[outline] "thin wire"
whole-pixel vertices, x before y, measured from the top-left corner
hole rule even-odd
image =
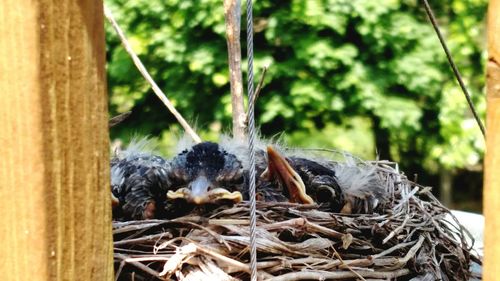
[[[461,88],[465,96],[471,111],[484,137],[486,135],[484,126],[478,114],[472,101],[469,93],[464,83],[460,73],[453,59],[445,41],[440,30],[433,12],[427,0],[423,0],[425,10],[430,20],[435,31],[447,57],[448,61]]]
[[[257,258],[256,235],[256,190],[255,149],[254,145],[255,143],[255,132],[254,103],[250,101],[248,111],[248,129],[249,135],[248,139],[250,167],[250,182],[249,186],[250,200],[250,258],[251,280],[256,281],[257,279]],[[247,0],[246,14],[247,24],[247,51],[248,67],[247,88],[249,100],[255,100],[253,69],[253,25],[252,0]]]

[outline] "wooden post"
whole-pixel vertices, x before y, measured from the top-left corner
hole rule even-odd
[[[0,210],[0,271],[4,280],[111,280],[113,275],[109,172],[108,122],[105,71],[105,53],[103,13],[102,0],[1,0],[0,5]]]
[[[224,6],[228,52],[228,58],[230,82],[230,87],[232,99],[233,137],[242,140],[245,138],[246,115],[244,107],[243,88],[241,65],[241,52],[240,35],[241,13],[241,0],[224,0]]]
[[[500,0],[490,0],[488,11],[488,51],[487,74],[487,131],[486,136],[487,142],[485,162],[484,191],[485,238],[484,257],[484,269],[483,280],[490,281],[498,280],[498,276],[500,276],[500,267],[497,265],[500,260]]]

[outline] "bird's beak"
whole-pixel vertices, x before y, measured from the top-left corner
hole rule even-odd
[[[193,203],[198,204],[202,204],[207,198],[207,193],[209,189],[210,185],[210,183],[206,177],[202,176],[199,177],[189,184],[190,191],[191,191],[188,197]]]
[[[111,193],[111,197],[112,207],[114,208],[118,206],[120,202],[119,202],[118,198],[115,197],[113,193]]]
[[[231,192],[223,188],[215,188],[210,190],[210,183],[205,176],[201,176],[190,183],[188,187],[181,188],[175,191],[168,191],[167,198],[172,200],[175,199],[184,199],[189,202],[198,205],[209,203],[216,203],[217,201],[226,200],[231,201],[237,203],[242,201],[242,195],[239,191]]]
[[[268,145],[267,149],[268,159],[268,168],[264,171],[263,176],[269,179],[276,178],[282,182],[286,187],[290,196],[289,200],[294,203],[311,204],[315,203],[313,199],[308,195],[307,196],[305,185],[301,178],[298,174],[283,156],[272,147]]]

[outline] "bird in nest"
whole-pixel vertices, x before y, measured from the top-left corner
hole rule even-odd
[[[249,200],[249,170],[248,151],[245,145],[235,140],[224,138],[220,143],[206,142],[180,145],[180,152],[170,161],[153,152],[147,139],[133,141],[125,150],[116,153],[111,160],[111,182],[114,219],[138,219],[169,218],[181,215],[195,209],[202,210],[226,204],[232,204]],[[387,201],[387,194],[374,168],[367,165],[359,165],[351,161],[340,163],[283,153],[274,145],[258,144],[256,155],[256,167],[257,173],[256,188],[257,200],[276,202],[289,202],[305,204],[316,204],[333,212],[352,213],[370,213]]]

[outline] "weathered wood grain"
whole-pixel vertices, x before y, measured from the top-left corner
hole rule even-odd
[[[497,280],[500,275],[500,267],[497,265],[500,260],[500,152],[500,0],[490,0],[488,11],[488,51],[487,74],[487,131],[486,136],[487,144],[485,162],[484,191],[485,238],[484,261],[484,280],[489,281]]]
[[[111,280],[113,275],[109,175],[108,121],[105,70],[105,49],[103,23],[102,1],[78,0],[2,0],[0,4],[0,216],[0,268],[3,280]]]

